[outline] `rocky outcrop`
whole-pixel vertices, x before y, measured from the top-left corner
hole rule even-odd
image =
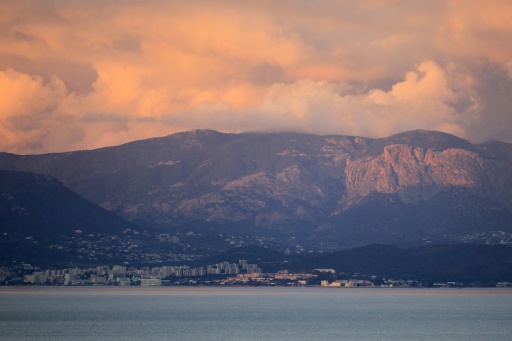
[[[345,172],[346,186],[346,192],[340,202],[335,214],[339,214],[357,203],[363,198],[373,193],[395,194],[405,203],[413,203],[430,198],[449,187],[463,187],[492,196],[498,200],[506,200],[510,198],[503,194],[504,186],[509,188],[504,192],[509,193],[512,188],[510,181],[512,170],[509,164],[492,160],[486,160],[476,153],[462,149],[447,149],[439,152],[431,149],[425,150],[419,147],[412,147],[408,145],[400,144],[385,147],[382,155],[374,157],[366,157],[348,162]],[[500,171],[493,172],[493,168]]]
[[[326,190],[319,184],[315,182],[297,166],[291,166],[274,175],[263,172],[252,174],[236,180],[229,182],[218,191],[205,194],[199,197],[183,201],[177,208],[175,212],[176,216],[186,216],[196,220],[227,222],[235,222],[250,219],[254,219],[256,226],[270,226],[277,225],[286,221],[301,220],[313,222],[322,214],[329,198]]]

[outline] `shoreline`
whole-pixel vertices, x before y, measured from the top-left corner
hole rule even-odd
[[[287,295],[301,294],[302,293],[323,295],[321,294],[357,294],[380,295],[392,294],[413,295],[501,295],[512,296],[512,288],[409,288],[405,287],[391,288],[326,288],[318,286],[306,287],[249,287],[245,286],[215,287],[194,287],[190,286],[174,287],[145,287],[133,286],[129,287],[109,286],[0,286],[0,296],[5,295],[31,295],[50,294],[111,295],[163,295],[165,296],[182,295],[278,295],[282,294]]]

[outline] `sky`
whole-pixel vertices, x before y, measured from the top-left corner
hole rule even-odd
[[[0,0],[0,151],[22,154],[35,154],[96,148],[196,129],[211,129],[227,132],[262,131],[294,131],[321,134],[353,135],[378,138],[413,129],[423,129],[447,132],[477,143],[492,139],[512,142],[512,0],[431,0],[427,1],[355,0],[164,1],[152,0],[65,0]]]

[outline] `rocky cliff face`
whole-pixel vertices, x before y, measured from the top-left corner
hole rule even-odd
[[[212,131],[194,131],[92,151],[32,156],[0,154],[0,169],[22,170],[52,175],[86,198],[129,220],[146,226],[169,230],[182,229],[242,230],[246,233],[289,237],[294,236],[303,241],[329,238],[341,243],[358,235],[358,243],[384,242],[388,236],[410,240],[427,239],[426,234],[433,233],[440,238],[456,230],[460,232],[472,221],[473,230],[488,231],[512,228],[512,145],[500,142],[475,145],[454,136],[437,132],[419,131],[408,132],[381,139],[344,136],[323,136],[288,133],[270,133],[224,134]],[[397,230],[407,231],[407,236],[398,237]]]
[[[365,157],[349,162],[345,170],[346,190],[335,213],[339,214],[348,209],[362,199],[372,193],[395,194],[405,203],[416,203],[421,200],[427,200],[444,190],[453,187],[463,187],[490,197],[495,200],[502,200],[505,205],[510,206],[510,197],[512,168],[510,164],[494,160],[487,160],[475,153],[464,149],[447,149],[439,152],[431,149],[425,150],[423,148],[400,144],[384,147],[383,153],[375,157]]]
[[[263,172],[249,175],[227,183],[218,191],[205,194],[197,198],[186,200],[180,203],[175,212],[176,216],[188,216],[209,221],[235,222],[249,219],[253,219],[256,226],[267,226],[278,225],[286,221],[291,222],[298,219],[314,223],[319,212],[324,211],[324,207],[328,205],[329,194],[326,188],[315,181],[297,166],[291,166],[275,174],[270,174]]]

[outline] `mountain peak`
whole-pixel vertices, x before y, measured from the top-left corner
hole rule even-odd
[[[371,142],[366,150],[366,155],[376,156],[382,154],[384,147],[393,144],[405,144],[413,147],[420,147],[426,150],[431,149],[441,151],[448,149],[464,149],[478,153],[478,150],[468,141],[450,134],[437,131],[421,130],[412,130],[385,137],[386,138],[375,139]]]

